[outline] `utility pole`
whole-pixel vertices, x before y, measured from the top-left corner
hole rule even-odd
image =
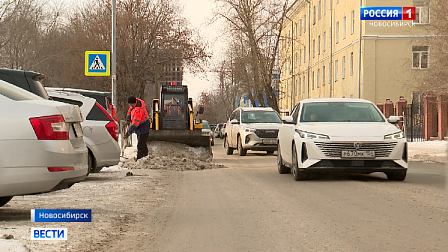
[[[117,104],[116,83],[116,0],[112,0],[112,28],[111,39],[112,43],[111,58],[112,63],[111,64],[112,68],[111,71],[112,79],[112,98],[113,104],[116,108]]]

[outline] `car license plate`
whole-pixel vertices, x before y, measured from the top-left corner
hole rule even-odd
[[[73,123],[73,127],[75,132],[76,137],[82,137],[83,135],[83,133],[81,125],[79,123],[75,123],[74,125]]]
[[[373,151],[367,151],[349,150],[343,150],[341,156],[344,158],[374,158],[375,156],[375,152]]]
[[[264,139],[262,140],[263,144],[276,144],[277,143],[277,139]]]

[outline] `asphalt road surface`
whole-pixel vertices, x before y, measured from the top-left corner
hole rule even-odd
[[[151,224],[157,227],[155,239],[144,245],[154,251],[448,251],[448,201],[444,185],[445,181],[444,166],[440,164],[411,163],[407,178],[404,182],[388,181],[384,174],[332,176],[323,176],[307,181],[294,182],[291,174],[279,175],[276,169],[276,156],[268,155],[263,152],[248,152],[247,156],[239,157],[236,152],[230,156],[226,155],[222,146],[222,140],[217,139],[214,149],[214,162],[224,164],[229,168],[173,173],[171,179],[173,183],[164,205],[156,210],[157,221]]]

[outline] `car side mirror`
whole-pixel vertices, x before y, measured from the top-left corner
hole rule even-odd
[[[229,122],[232,124],[239,124],[239,121],[237,119],[233,119]]]
[[[202,106],[200,106],[198,110],[198,114],[203,114],[204,112],[204,107]]]
[[[295,123],[293,121],[293,117],[291,116],[284,116],[283,118],[282,116],[282,121],[287,124],[291,124]]]
[[[395,124],[399,122],[400,121],[400,117],[398,116],[391,116],[387,119],[389,123]]]

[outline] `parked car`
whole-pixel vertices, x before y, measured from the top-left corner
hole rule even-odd
[[[2,123],[0,134],[0,152],[2,157],[0,163],[0,206],[5,205],[13,196],[43,193],[68,188],[77,182],[84,180],[87,174],[88,151],[84,142],[81,125],[82,117],[79,107],[45,99],[9,83],[0,80],[0,119]]]
[[[46,87],[47,92],[54,91],[63,91],[77,93],[92,98],[94,98],[102,107],[107,109],[107,104],[106,97],[110,96],[110,92],[99,91],[82,89],[72,88],[68,88],[50,87]]]
[[[3,80],[37,95],[45,99],[49,99],[49,97],[40,80],[46,79],[45,75],[37,72],[32,71],[28,71],[18,70],[14,69],[0,68],[0,80]]]
[[[211,146],[214,146],[214,134],[213,134],[209,125],[208,121],[204,120],[202,120],[202,134],[205,135],[209,135],[210,137],[210,142]]]
[[[237,149],[240,156],[245,156],[247,151],[248,150],[263,151],[267,151],[268,154],[272,154],[277,148],[277,137],[278,131],[282,123],[282,121],[278,113],[273,109],[269,107],[243,107],[233,110],[230,120],[226,123],[225,136],[225,140],[226,154],[229,155],[233,154],[234,149]]]
[[[225,134],[226,123],[225,122],[219,132],[219,136],[222,140],[224,138]]]
[[[213,134],[214,134],[214,137],[218,137],[221,138],[220,136],[220,132],[223,126],[223,124],[221,123],[217,123],[219,124],[216,124]]]
[[[278,134],[278,146],[277,165],[279,174],[289,173],[292,169],[295,181],[306,179],[311,172],[352,172],[368,174],[375,172],[384,172],[388,179],[401,181],[405,179],[408,167],[407,154],[407,141],[402,131],[391,123],[398,123],[399,117],[393,116],[387,119],[372,102],[361,99],[331,98],[301,100],[295,107],[291,115],[283,117],[284,123]]]
[[[94,173],[99,172],[103,167],[107,166],[118,165],[120,158],[120,148],[118,142],[118,125],[111,116],[95,99],[81,95],[81,94],[62,91],[48,91],[48,93],[53,100],[71,104],[79,106],[84,117],[84,121],[81,123],[85,142],[89,151],[89,172]]]

